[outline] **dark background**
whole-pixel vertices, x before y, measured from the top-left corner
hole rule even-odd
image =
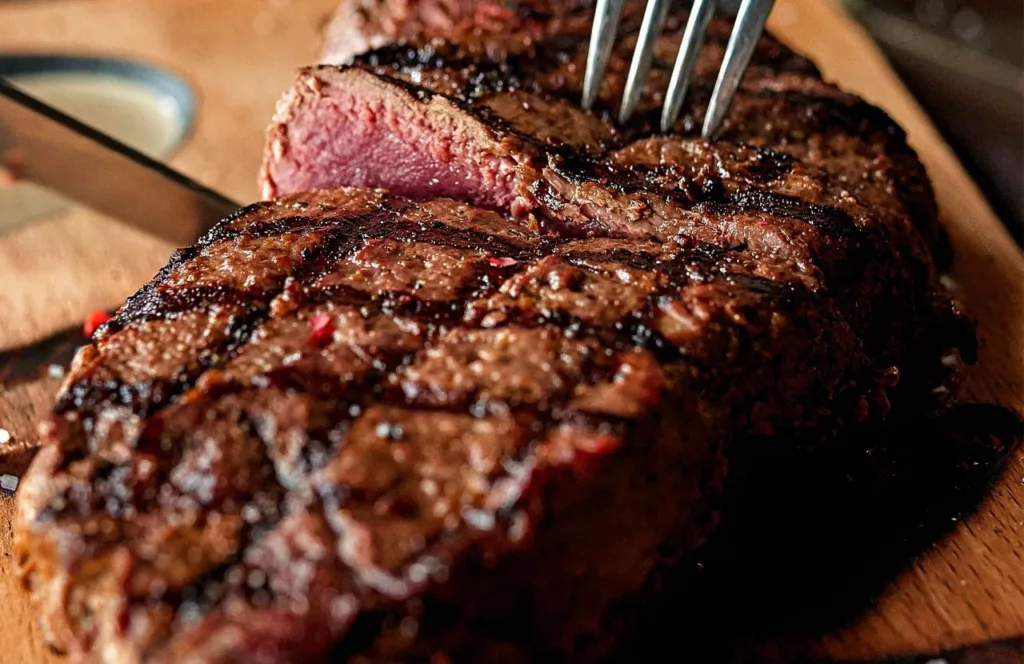
[[[863,23],[883,48],[900,76],[936,123],[1020,245],[1024,239],[1024,2],[1020,0],[841,0],[844,5]]]

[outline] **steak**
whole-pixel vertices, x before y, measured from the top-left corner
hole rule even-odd
[[[656,133],[664,92],[682,33],[683,17],[678,11],[669,16],[666,32],[658,41],[641,113],[626,131],[611,121],[611,113],[621,95],[645,2],[625,2],[619,40],[612,53],[598,108],[606,112],[599,119],[578,113],[593,3],[587,0],[551,4],[542,0],[512,0],[492,10],[478,10],[493,5],[455,0],[346,0],[339,9],[339,16],[361,15],[365,18],[343,23],[372,38],[334,44],[347,52],[344,58],[326,58],[326,63],[348,63],[358,54],[355,64],[369,67],[375,73],[411,83],[415,94],[443,94],[459,105],[474,105],[488,113],[484,123],[493,125],[496,115],[514,128],[558,146],[589,147],[589,155]],[[721,138],[777,148],[827,170],[855,194],[878,209],[908,212],[945,263],[949,258],[948,243],[937,223],[935,204],[925,172],[905,142],[902,130],[878,109],[823,82],[815,66],[766,34],[762,37]],[[688,104],[674,130],[684,136],[697,133],[732,26],[718,19],[709,25],[708,40],[698,61]],[[275,189],[273,177],[264,177],[266,195],[296,189],[284,175],[281,189]],[[531,20],[543,28],[525,31],[522,24]],[[317,170],[317,162],[300,158],[300,164]],[[301,75],[295,89],[313,82]],[[288,95],[281,105],[297,100],[295,95]]]
[[[613,55],[598,111],[591,115],[578,107],[587,33],[568,25],[544,37],[459,35],[457,39],[413,41],[383,47],[360,56],[351,65],[308,67],[282,100],[269,133],[262,179],[264,196],[342,185],[381,187],[415,198],[447,196],[530,220],[551,233],[581,237],[631,237],[657,241],[699,241],[722,249],[747,248],[755,257],[799,263],[804,278],[831,295],[879,369],[896,367],[907,393],[923,394],[949,379],[939,360],[956,347],[967,359],[973,355],[973,335],[936,284],[936,266],[946,266],[945,247],[929,182],[901,130],[884,113],[822,81],[814,66],[769,37],[761,39],[724,127],[722,139],[709,145],[695,137],[731,26],[716,21],[697,66],[690,104],[672,135],[658,135],[655,130],[682,21],[675,15],[658,47],[649,88],[633,125],[621,127],[611,117],[632,52],[631,39],[623,38]]]
[[[796,262],[695,242],[549,236],[501,214],[445,199],[416,202],[378,190],[352,189],[302,194],[250,206],[217,226],[194,247],[182,250],[79,352],[43,432],[45,443],[20,487],[16,542],[23,573],[43,614],[49,638],[77,656],[102,662],[225,662],[414,661],[530,661],[539,656],[585,661],[606,655],[626,623],[627,607],[655,587],[658,574],[701,545],[715,521],[728,440],[744,433],[770,434],[833,427],[884,407],[887,381],[874,374],[856,336],[830,298],[810,285]]]
[[[174,257],[78,354],[42,432],[44,444],[20,486],[15,534],[19,563],[51,642],[84,660],[125,663],[448,662],[597,661],[609,656],[665,573],[690,557],[715,528],[730,456],[742,442],[800,455],[795,445],[828,446],[835,431],[947,393],[959,355],[972,360],[974,331],[936,282],[946,252],[929,183],[901,131],[884,113],[824,82],[812,64],[769,37],[762,38],[718,142],[695,138],[730,26],[715,22],[697,69],[688,108],[672,133],[660,134],[656,124],[683,18],[673,13],[636,123],[619,127],[612,118],[633,45],[621,39],[595,113],[577,107],[588,30],[585,0],[552,9],[538,0],[507,4],[354,0],[344,7],[361,16],[338,58],[348,64],[305,68],[277,108],[261,177],[266,201],[244,208]],[[637,17],[630,2],[624,32]]]

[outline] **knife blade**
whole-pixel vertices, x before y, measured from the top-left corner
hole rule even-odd
[[[36,99],[0,77],[0,165],[6,165],[20,177],[37,183],[137,228],[180,245],[191,244],[218,221],[237,209],[237,203],[138,151]]]

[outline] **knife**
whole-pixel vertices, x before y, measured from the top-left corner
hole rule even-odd
[[[5,165],[19,177],[38,183],[100,212],[179,245],[191,244],[218,221],[237,209],[238,204],[159,162],[32,97],[0,77],[0,166]]]

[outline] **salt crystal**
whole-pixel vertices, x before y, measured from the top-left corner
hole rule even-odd
[[[19,478],[12,475],[5,474],[0,476],[0,489],[1,489],[11,492],[15,492],[19,483]]]
[[[11,440],[11,436],[10,432],[5,429],[0,428],[0,445],[8,444]]]

